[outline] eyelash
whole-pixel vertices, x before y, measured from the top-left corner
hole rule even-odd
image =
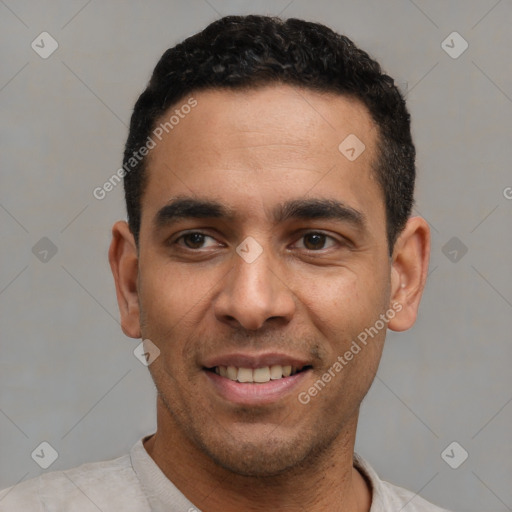
[[[340,241],[331,236],[324,233],[320,231],[310,230],[312,231],[303,232],[299,239],[302,239],[307,236],[315,234],[324,237],[333,241],[339,245],[348,245]],[[200,231],[192,231],[183,234],[178,237],[172,244],[181,245],[177,243],[183,239],[189,236],[198,234],[206,238],[215,238],[207,234]],[[184,246],[179,246],[186,250],[196,252],[198,252],[202,249],[195,249]],[[306,251],[311,252],[319,252],[326,249],[324,248],[316,250],[314,249],[305,249]]]

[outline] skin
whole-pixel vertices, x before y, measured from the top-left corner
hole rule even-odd
[[[372,171],[379,132],[364,106],[354,99],[280,85],[272,85],[246,91],[213,90],[194,93],[198,105],[150,152],[148,163],[148,182],[143,196],[139,249],[125,221],[115,223],[109,258],[115,280],[123,332],[130,337],[149,339],[160,349],[160,355],[149,367],[157,389],[157,432],[145,442],[145,448],[165,474],[197,507],[206,512],[249,510],[369,511],[372,491],[352,463],[359,407],[375,376],[387,331],[383,329],[306,405],[299,403],[298,392],[307,391],[349,348],[353,340],[397,303],[402,306],[387,327],[400,332],[413,326],[427,275],[430,244],[429,225],[420,217],[411,217],[398,239],[390,259],[386,237],[384,197]],[[221,397],[204,370],[203,362],[234,351],[252,355],[274,351],[307,361],[313,367],[302,375],[299,386],[276,401],[247,407]],[[362,228],[338,219],[290,219],[275,224],[272,210],[284,201],[306,198],[335,199],[360,212],[366,221]],[[178,196],[215,200],[233,209],[234,219],[182,219],[156,230],[154,224],[155,215],[170,200]],[[366,150],[352,163],[337,148],[350,133],[365,143]],[[250,235],[264,251],[250,264],[234,250]],[[181,237],[190,230],[202,232],[206,237]],[[328,236],[319,238],[305,233],[313,231]]]

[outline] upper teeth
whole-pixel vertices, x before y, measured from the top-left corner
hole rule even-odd
[[[279,365],[273,365],[254,369],[230,366],[219,366],[215,367],[215,372],[218,374],[231,380],[243,383],[263,383],[289,376],[297,372],[297,368],[294,368],[290,365],[283,366]]]

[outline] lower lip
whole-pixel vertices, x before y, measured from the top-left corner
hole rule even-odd
[[[230,402],[241,405],[262,405],[276,402],[280,400],[297,388],[306,377],[311,370],[305,370],[292,376],[274,380],[264,383],[242,383],[220,376],[213,372],[204,370],[205,375],[213,385],[216,391],[225,399]]]

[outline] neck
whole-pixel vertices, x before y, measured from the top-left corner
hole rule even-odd
[[[143,444],[145,449],[166,476],[192,503],[205,512],[231,512],[243,510],[253,512],[282,509],[288,512],[302,512],[306,510],[313,512],[329,511],[344,512],[368,512],[371,504],[371,492],[365,480],[353,466],[353,454],[357,421],[357,414],[349,422],[332,445],[326,448],[322,454],[278,475],[261,477],[250,477],[236,474],[219,466],[190,441],[175,424],[159,399],[158,408],[157,432]]]

